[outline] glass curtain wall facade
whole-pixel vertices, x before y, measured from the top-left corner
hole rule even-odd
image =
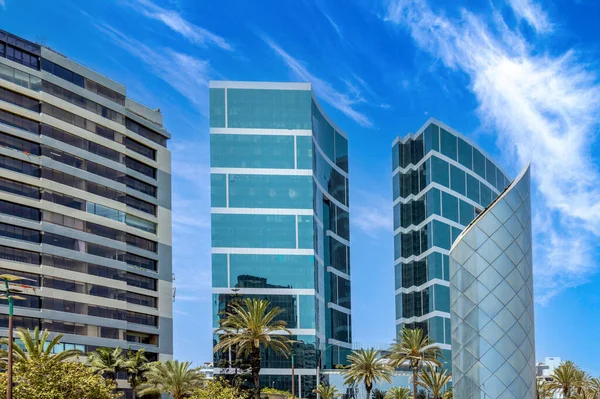
[[[245,297],[265,299],[285,310],[280,317],[286,321],[295,341],[296,396],[311,398],[318,379],[317,367],[332,368],[338,364],[344,364],[351,347],[348,173],[348,144],[346,135],[326,116],[318,104],[309,83],[210,82],[210,123],[213,327],[218,327],[221,314],[233,300]],[[260,384],[290,391],[291,387],[291,359],[268,352],[263,354]],[[215,365],[227,368],[232,355],[228,353],[216,354]]]
[[[416,133],[397,139],[392,143],[394,245],[394,253],[396,328],[398,333],[402,328],[421,328],[442,347],[448,367],[450,362],[451,338],[449,284],[449,251],[453,242],[461,232],[509,183],[506,175],[493,160],[465,137],[439,121],[431,119]]]
[[[15,301],[15,327],[37,327],[64,334],[62,347],[91,351],[98,347],[119,347],[144,348],[151,358],[168,359],[172,357],[172,335],[171,196],[170,153],[166,146],[169,135],[162,126],[162,114],[128,99],[125,87],[76,63],[53,51],[0,30],[0,271],[32,279],[34,288],[25,291],[26,301]],[[0,305],[0,335],[7,335],[7,308],[4,300]]]
[[[452,358],[454,394],[460,398],[495,398],[536,399],[534,314],[533,291],[530,181],[530,174],[528,166],[498,199],[489,206],[457,239],[450,252],[450,287],[452,330]]]

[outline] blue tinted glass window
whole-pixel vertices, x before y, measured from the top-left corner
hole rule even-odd
[[[332,127],[324,116],[313,102],[312,107],[312,126],[317,145],[321,148],[327,158],[334,162],[335,158],[334,150],[335,146],[335,135],[334,128]]]
[[[468,203],[464,201],[460,200],[460,224],[464,226],[467,226],[474,218],[474,207]]]
[[[479,181],[474,177],[469,174],[467,174],[467,197],[472,200],[478,203],[480,203]]]
[[[212,287],[228,287],[227,282],[228,277],[227,262],[227,254],[212,254]]]
[[[400,174],[398,173],[392,177],[393,181],[393,199],[396,200],[400,195]]]
[[[483,178],[485,178],[485,163],[486,159],[485,158],[480,151],[475,148],[473,148],[473,171],[477,174]]]
[[[210,127],[222,128],[226,127],[225,122],[225,89],[215,88],[211,88],[209,91],[210,115]]]
[[[210,134],[210,145],[211,167],[218,167],[264,168],[273,168],[294,169],[294,140],[293,136],[280,136],[229,134]]]
[[[435,295],[435,310],[446,312],[450,312],[449,300],[449,287],[440,285],[434,285]]]
[[[440,190],[433,188],[426,193],[426,201],[427,217],[428,217],[434,214],[441,215],[441,209]]]
[[[456,240],[462,231],[461,229],[454,227],[452,227],[452,244]]]
[[[397,143],[393,145],[392,150],[392,171],[396,170],[399,166],[399,143]]]
[[[313,221],[313,216],[298,216],[298,248],[311,249],[314,245],[314,239],[313,232],[314,234]]]
[[[442,255],[438,252],[434,252],[427,256],[428,281],[435,278],[439,279],[443,279],[443,270]]]
[[[335,161],[336,165],[340,167],[343,170],[347,172],[348,170],[348,142],[346,138],[345,138],[337,132],[335,134]]]
[[[472,146],[460,138],[456,138],[458,139],[458,162],[470,170],[472,170],[473,166],[473,155]]]
[[[444,320],[445,328],[445,335],[446,343],[451,343],[451,328],[450,319],[445,318]],[[451,359],[451,356],[448,354],[450,353],[443,353],[445,359]]]
[[[450,226],[442,222],[435,220],[433,222],[433,245],[441,248],[449,250],[451,246],[451,241]]]
[[[315,265],[313,256],[295,255],[262,255],[230,254],[230,286],[240,288],[302,288],[310,289],[314,288],[314,283]]]
[[[449,275],[450,277],[449,270],[450,264],[448,255],[442,255],[443,265],[444,274],[444,278],[447,282],[449,279]]]
[[[439,128],[436,124],[431,124],[425,129],[424,133],[425,151],[426,155],[430,150],[439,151]]]
[[[222,174],[211,174],[211,207],[226,207],[226,175]]]
[[[465,172],[454,165],[450,165],[450,177],[451,189],[459,193],[459,194],[466,195],[466,183]]]
[[[493,163],[488,159],[486,159],[486,179],[491,185],[495,187],[496,185],[496,168]]]
[[[444,328],[443,330],[444,323],[444,319],[440,317],[434,317],[429,319],[429,329],[428,334],[431,342],[440,343],[444,343]],[[437,303],[437,296],[436,301]]]
[[[311,90],[277,90],[255,89],[231,89],[227,89],[227,100],[228,128],[257,128],[280,129],[311,129]]]
[[[334,198],[343,204],[347,205],[346,188],[346,180],[344,176],[330,165],[317,151],[314,155],[316,160],[316,165],[315,176],[321,187],[325,190]]]
[[[394,266],[395,272],[395,289],[398,289],[402,287],[402,264],[399,264]]]
[[[401,241],[402,235],[403,234],[399,233],[394,236],[394,259],[397,259],[401,257]]]
[[[458,222],[458,199],[452,195],[442,191],[442,216],[455,222]]]
[[[440,129],[441,133],[440,141],[441,143],[441,153],[446,156],[453,160],[457,161],[457,139],[454,135],[442,128]]]
[[[431,158],[432,177],[432,181],[440,184],[446,187],[449,187],[449,166],[447,162],[440,159],[436,157]]]
[[[401,319],[402,317],[402,309],[403,311],[402,302],[402,294],[396,294],[395,297],[395,311],[396,319]]]
[[[315,296],[299,295],[300,301],[300,328],[312,329],[316,328],[315,321],[316,323],[315,310]]]
[[[496,172],[496,187],[499,192],[501,192],[503,191],[505,187],[504,183],[505,181],[505,177],[503,173],[497,167]]]
[[[490,204],[491,200],[491,189],[487,186],[485,184],[481,184],[481,201],[480,203],[485,207],[486,207]]]
[[[400,214],[401,204],[399,203],[393,206],[393,220],[394,230],[398,229],[400,226]]]
[[[297,164],[297,169],[312,169],[313,160],[312,162],[313,143],[311,136],[296,136]]]
[[[306,176],[262,175],[235,175],[231,174],[229,177],[229,207],[254,208],[273,208],[296,209],[310,209],[313,207],[312,184],[312,176]]]
[[[281,215],[255,215],[233,214],[211,214],[212,230],[212,247],[219,247],[248,248],[296,248],[296,223],[295,216]]]

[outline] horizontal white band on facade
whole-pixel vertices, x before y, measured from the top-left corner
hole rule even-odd
[[[331,266],[327,266],[327,272],[329,272],[343,278],[347,280],[350,280],[350,275],[340,271],[335,268]]]
[[[304,82],[276,82],[254,81],[209,81],[209,88],[243,89],[259,89],[282,90],[304,90],[311,91],[311,84]]]
[[[326,120],[334,129],[336,131],[347,140],[348,138],[347,133],[342,130],[339,127],[334,121],[330,119],[321,106],[313,91],[312,96],[312,98],[315,104],[322,115]]]
[[[211,214],[237,214],[260,215],[294,215],[309,216],[313,216],[314,212],[313,209],[293,209],[271,208],[233,208],[215,207],[211,207]]]
[[[307,255],[314,256],[316,252],[312,249],[282,248],[242,248],[220,247],[214,247],[210,249],[212,254],[230,254],[253,255]]]
[[[433,214],[417,225],[411,224],[409,227],[405,228],[400,227],[394,231],[394,235],[402,233],[407,233],[413,231],[422,229],[426,225],[430,222],[434,220],[440,221],[453,227],[458,228],[462,230],[465,226],[459,223],[453,221],[449,219],[436,214]]]
[[[393,177],[399,173],[403,174],[407,172],[416,170],[424,163],[430,158],[435,155],[436,157],[441,159],[445,161],[449,164],[454,166],[475,178],[479,181],[485,183],[491,190],[497,194],[500,193],[498,189],[492,185],[484,178],[483,178],[473,171],[464,166],[456,161],[453,160],[439,152],[431,150],[416,164],[412,164],[404,168],[398,167],[392,174]],[[504,175],[508,177],[501,168],[498,168]],[[491,158],[489,160],[493,162]]]
[[[331,302],[328,302],[327,305],[328,308],[333,309],[342,313],[349,315],[351,314],[351,310]]]
[[[258,294],[285,295],[315,295],[315,289],[285,288],[213,288],[212,291],[215,294],[238,294],[242,295],[245,294],[249,295]]]
[[[348,179],[348,173],[346,172],[342,169],[332,160],[327,156],[318,144],[318,143],[313,137],[313,142],[317,151],[321,156],[330,166],[347,179]]]
[[[222,167],[210,167],[210,174],[239,174],[254,175],[297,176],[312,176],[312,169],[280,169],[258,168],[244,168]]]
[[[312,130],[308,129],[274,129],[252,128],[210,128],[210,134],[221,134],[244,135],[254,135],[277,136],[312,136]]]
[[[316,297],[318,301],[325,303],[325,300],[323,296],[322,295],[315,291],[315,297]]]
[[[417,195],[411,194],[405,198],[399,197],[394,200],[393,203],[394,206],[400,203],[405,204],[415,200],[418,200],[425,196],[427,192],[434,188],[452,195],[464,201],[477,208],[482,209],[484,208],[484,206],[474,201],[466,196],[459,193],[436,182],[432,182],[423,190],[418,193]]]
[[[331,195],[322,187],[317,179],[313,179],[314,182],[316,186],[321,192],[326,197],[337,206],[347,212],[349,212],[349,207],[343,204]]]
[[[320,219],[316,213],[314,213],[314,220],[315,220],[317,225],[322,229],[324,228],[324,224],[323,223]]]
[[[415,316],[410,318],[401,318],[396,320],[396,325],[403,324],[409,324],[417,322],[422,322],[430,319],[434,317],[440,317],[450,319],[450,313],[446,312],[438,311],[436,310],[419,317]]]
[[[436,252],[440,253],[444,255],[449,255],[449,250],[435,246],[431,248],[417,256],[413,255],[407,258],[400,257],[394,261],[394,266],[395,266],[401,263],[407,263],[415,261],[419,261],[425,258],[432,253]]]
[[[353,345],[350,343],[348,343],[337,340],[330,338],[328,340],[328,345],[333,345],[341,347],[348,349],[353,349]]]
[[[322,265],[324,265],[324,260],[315,252],[314,256],[318,263]]]
[[[326,236],[332,237],[341,243],[347,246],[350,246],[350,241],[347,240],[341,237],[332,231],[331,230],[327,230],[326,232]]]
[[[395,293],[396,295],[401,294],[406,294],[411,293],[417,291],[421,291],[425,289],[434,285],[439,285],[449,287],[449,282],[442,279],[434,278],[419,286],[412,286],[408,288],[404,288],[404,287],[397,289],[396,289]]]

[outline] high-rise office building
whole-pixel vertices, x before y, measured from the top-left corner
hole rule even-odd
[[[532,251],[530,182],[530,167],[526,167],[510,186],[480,215],[473,221],[455,241],[450,252],[450,306],[452,333],[452,365],[454,394],[461,399],[497,398],[536,399],[536,383]]]
[[[348,143],[346,135],[325,115],[308,83],[210,82],[210,135],[213,313],[215,329],[221,314],[235,296],[266,299],[285,311],[282,315],[295,340],[296,394],[300,397],[312,397],[318,374],[317,370],[319,363],[326,369],[345,362],[351,342],[348,187]],[[268,352],[263,355],[261,384],[287,390],[291,389],[291,360]],[[222,354],[217,354],[216,367],[223,362]]]
[[[0,30],[0,272],[26,277],[33,288],[25,290],[25,301],[15,301],[15,326],[46,329],[65,335],[58,350],[76,348],[87,352],[99,347],[145,348],[150,358],[170,359],[173,352],[172,316],[171,203],[170,153],[165,146],[169,135],[163,127],[161,114],[127,98],[124,86],[70,60],[52,50]],[[2,301],[0,307],[0,335],[7,336],[7,301]]]
[[[423,329],[444,351],[446,366],[450,365],[451,336],[449,290],[449,249],[460,233],[509,183],[505,173],[493,160],[468,139],[439,121],[431,119],[415,133],[393,141],[393,197],[396,321],[396,326],[398,333],[403,327]]]

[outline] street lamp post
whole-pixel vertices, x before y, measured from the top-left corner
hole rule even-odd
[[[16,295],[12,295],[15,293],[20,293],[20,290],[12,289],[9,288],[9,281],[12,282],[20,280],[26,280],[33,281],[35,280],[28,279],[13,275],[7,274],[1,274],[0,279],[4,282],[5,294],[0,294],[0,298],[4,298],[7,299],[9,308],[8,327],[8,343],[7,388],[7,399],[12,399],[13,377],[12,373],[13,353],[13,299],[21,300],[25,300],[26,298]]]

